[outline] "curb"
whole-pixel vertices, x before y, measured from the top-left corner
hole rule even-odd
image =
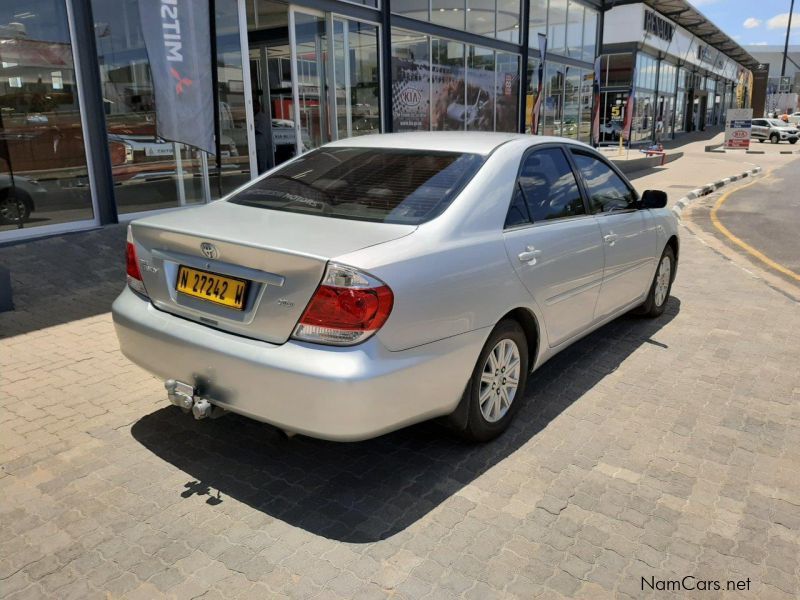
[[[735,181],[740,180],[758,173],[763,169],[758,166],[742,172],[742,173],[718,180],[691,191],[677,202],[671,209],[677,218],[681,220],[681,215],[684,209],[693,201],[698,198],[712,193],[718,189]]]

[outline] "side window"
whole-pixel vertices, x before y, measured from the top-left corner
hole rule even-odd
[[[593,214],[603,212],[631,209],[635,208],[636,196],[632,189],[606,164],[592,156],[573,151],[576,164],[585,182],[590,198],[590,207]]]
[[[585,208],[575,176],[566,157],[560,148],[547,148],[531,153],[525,158],[519,175],[517,188],[521,190],[532,222],[536,222],[585,214]]]
[[[509,228],[529,223],[530,219],[525,201],[519,182],[516,182],[512,199],[506,219],[505,228]]]

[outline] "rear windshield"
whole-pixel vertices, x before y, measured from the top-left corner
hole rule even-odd
[[[314,150],[241,191],[228,200],[233,203],[269,209],[347,219],[404,224],[420,224],[441,214],[484,162],[484,157],[474,154],[383,148],[332,147]]]

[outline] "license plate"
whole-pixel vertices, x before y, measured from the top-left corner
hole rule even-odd
[[[244,308],[247,286],[247,281],[184,266],[180,266],[177,279],[176,290],[181,293],[232,308],[240,310]]]

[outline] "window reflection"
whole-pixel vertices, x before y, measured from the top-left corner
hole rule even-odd
[[[90,219],[94,217],[89,186],[83,135],[66,9],[63,0],[33,0],[26,3],[26,10],[22,11],[19,4],[0,3],[0,231]]]

